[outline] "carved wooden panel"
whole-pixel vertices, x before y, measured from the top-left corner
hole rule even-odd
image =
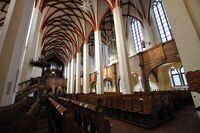
[[[177,48],[175,42],[176,41],[171,41],[163,45],[163,50],[167,59],[169,60],[172,59],[180,59]]]
[[[113,86],[114,87],[115,87],[116,77],[115,77],[117,73],[116,74],[117,69],[116,64],[112,64],[111,66],[105,67],[104,68],[104,74],[103,79],[105,80],[106,79],[110,79]]]
[[[90,74],[90,83],[92,83],[96,81],[96,72],[94,72]]]
[[[163,50],[162,45],[161,45],[157,47],[149,50],[143,53],[144,67],[146,75],[151,69],[152,69],[159,64],[161,64],[165,62],[165,55]]]
[[[130,69],[131,73],[136,73],[140,75],[141,73],[140,64],[139,57],[140,56],[136,55],[134,56],[130,58],[129,57],[129,61]]]
[[[176,47],[175,41],[173,40],[171,41],[170,41],[164,44],[158,46],[158,47],[150,49],[150,50],[144,52],[143,57],[145,67],[144,65],[144,67],[146,76],[150,73],[152,69],[156,68],[156,67],[165,63],[171,62],[175,62],[180,61],[180,59],[177,48]]]
[[[67,86],[67,79],[52,77],[54,78],[48,78],[46,81],[46,85],[52,88],[53,92],[54,90],[57,86],[63,86],[65,89]]]
[[[104,72],[103,79],[108,78],[114,78],[114,65],[112,65],[104,68]]]
[[[196,70],[198,71],[193,71],[195,72],[191,71],[186,74],[186,75],[189,88],[190,91],[194,91],[200,93],[200,70]]]

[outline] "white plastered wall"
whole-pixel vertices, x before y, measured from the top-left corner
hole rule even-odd
[[[191,71],[200,70],[200,64],[199,60],[200,54],[200,42],[199,37],[197,31],[185,4],[183,0],[175,0],[171,1],[167,0],[163,0],[164,5],[166,9],[167,14],[172,27],[172,30],[181,59],[186,72]],[[200,94],[195,92],[192,92],[193,100],[196,108],[200,106]],[[194,6],[194,8],[199,10],[200,6],[197,6],[200,5],[198,1],[192,0],[196,3],[193,5],[198,5],[196,6],[198,7]],[[192,15],[198,16],[199,12],[195,14]],[[198,115],[200,116],[200,111],[197,111]]]

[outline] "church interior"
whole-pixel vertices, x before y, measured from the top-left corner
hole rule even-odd
[[[133,132],[140,133],[200,133],[200,63],[199,59],[200,55],[200,0],[0,0],[0,133],[129,133]]]

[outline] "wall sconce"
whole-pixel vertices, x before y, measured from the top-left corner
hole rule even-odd
[[[141,46],[142,48],[146,48],[146,45],[149,45],[150,47],[151,42],[150,41],[146,42],[144,40],[141,42]]]
[[[151,44],[151,42],[146,42],[146,44],[150,46]]]

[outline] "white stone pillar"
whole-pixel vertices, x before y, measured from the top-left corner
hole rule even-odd
[[[81,53],[79,52],[77,52],[76,57],[76,92],[74,93],[81,93],[81,76],[80,78],[81,74],[80,76],[80,71],[81,67],[80,69],[81,63],[81,59],[80,61],[81,57]]]
[[[123,18],[122,13],[120,7],[115,7],[113,11],[114,22],[116,38],[117,50],[118,55],[119,67],[120,72],[121,82],[124,86],[122,89],[123,94],[128,94],[133,93],[132,89],[133,87],[132,83],[132,79],[130,70],[129,66],[127,50],[126,45],[125,32],[124,27],[125,27],[123,23]]]
[[[103,64],[102,60],[103,62],[102,53],[102,46],[101,35],[101,31],[98,31],[98,30],[94,32],[95,38],[95,65],[97,77],[96,84],[96,93],[98,94],[102,94],[104,93],[103,86]]]
[[[85,42],[83,45],[83,93],[85,94],[89,93],[89,89],[90,91],[89,86],[90,88],[89,83],[89,54],[88,43]]]
[[[74,64],[75,60],[73,56],[71,62],[71,73],[70,77],[71,75],[70,79],[71,78],[70,91],[71,94],[74,93],[74,82],[75,84],[74,79],[74,75],[75,77],[74,72]]]
[[[63,76],[66,80],[67,76],[67,65],[65,63],[64,68]]]
[[[200,41],[198,37],[198,35],[192,22],[191,17],[190,17],[186,8],[183,0],[177,0],[173,1],[163,0],[163,3],[172,28],[174,39],[176,43],[179,54],[181,58],[182,63],[184,67],[185,72],[191,71],[200,70],[200,64],[199,60],[200,54]],[[199,107],[200,107],[200,94],[195,92],[192,92],[193,100],[196,108]],[[198,111],[198,114],[200,118],[200,111]]]
[[[20,0],[21,1],[13,0],[10,3],[8,10],[7,16],[4,24],[0,38],[0,63],[1,61],[0,70],[0,100],[0,106],[3,106],[8,105],[14,103],[15,95],[16,90],[15,89],[16,84],[19,71],[20,63],[21,63],[23,50],[25,47],[25,43],[29,25],[32,11],[34,3],[34,1]]]
[[[39,33],[37,38],[36,41],[36,45],[34,53],[34,57],[32,58],[37,58],[41,56],[42,47],[41,44],[41,33]],[[38,67],[32,67],[31,71],[32,69],[31,73],[31,77],[40,77],[42,74],[42,69]]]
[[[71,70],[71,66],[70,62],[68,62],[67,75],[67,92],[69,95],[70,91],[70,78]]]
[[[41,18],[41,13],[38,7],[36,7],[35,9],[34,7],[34,12],[32,18],[32,22],[30,23],[30,27],[29,27],[30,29],[27,40],[26,41],[26,46],[23,57],[23,60],[20,68],[21,72],[20,82],[22,82],[31,78],[31,75],[33,67],[30,63],[30,61],[34,56],[36,49],[37,42],[37,38],[39,33],[39,29]],[[39,45],[41,45],[40,43]]]

